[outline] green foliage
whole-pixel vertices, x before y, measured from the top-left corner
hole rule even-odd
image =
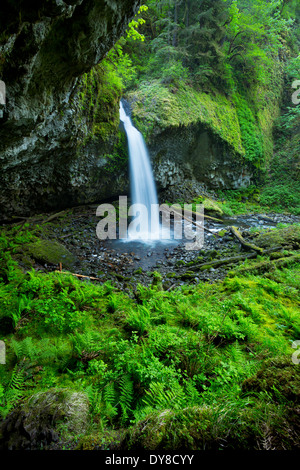
[[[25,224],[21,230],[17,226],[10,229],[8,233],[6,233],[3,231],[0,232],[0,281],[10,281],[17,278],[19,273],[19,269],[16,269],[17,263],[12,256],[19,248],[27,244],[36,240],[36,236],[33,232],[28,230],[28,224]]]
[[[297,57],[293,57],[288,61],[286,69],[287,74],[291,82],[291,84],[294,80],[298,80],[299,79],[300,61],[300,53]]]
[[[125,84],[130,91],[129,98],[133,104],[136,121],[145,136],[155,135],[157,128],[164,129],[166,125],[175,126],[173,116],[181,123],[187,125],[197,117],[226,141],[234,145],[234,149],[249,162],[261,169],[272,155],[274,142],[272,132],[274,122],[278,116],[284,75],[282,61],[277,59],[286,53],[286,43],[292,40],[295,24],[295,14],[298,10],[294,2],[256,0],[252,2],[240,0],[220,0],[212,2],[207,0],[157,1],[147,0],[148,10],[141,13],[146,22],[140,25],[140,30],[145,40],[136,44],[128,38],[121,46],[132,62],[128,72],[134,70],[135,77]],[[218,122],[225,122],[220,101],[222,94],[228,106],[234,106],[238,122],[226,129],[220,129]],[[207,109],[207,97],[218,102],[219,113],[215,116],[211,109],[203,117],[203,108]],[[288,72],[290,77],[295,76],[298,62],[296,58],[290,61]],[[188,93],[183,97],[182,89]],[[200,89],[202,93],[195,98]]]
[[[144,35],[140,34],[138,31],[139,26],[144,24],[145,22],[144,18],[140,17],[143,12],[147,12],[148,8],[149,7],[145,5],[141,5],[137,14],[133,20],[129,23],[127,31],[127,38],[132,38],[133,40],[144,41],[145,39]]]
[[[288,362],[293,352],[292,343],[300,334],[298,266],[293,264],[287,269],[270,272],[268,276],[248,275],[227,277],[223,282],[182,287],[169,291],[163,290],[159,273],[154,272],[150,287],[138,285],[134,297],[119,291],[110,283],[94,283],[81,281],[70,275],[60,273],[22,272],[15,266],[11,268],[11,279],[0,282],[0,316],[8,312],[15,316],[7,332],[1,329],[7,352],[7,363],[0,368],[0,383],[1,416],[5,417],[22,399],[53,388],[83,392],[89,397],[91,426],[88,432],[103,433],[127,428],[132,440],[139,424],[158,416],[176,416],[177,424],[176,436],[170,431],[161,427],[160,442],[168,442],[169,437],[178,442],[189,442],[200,449],[200,436],[209,437],[213,428],[216,436],[221,436],[228,425],[227,416],[243,420],[246,429],[257,434],[248,412],[255,409],[256,418],[261,430],[266,406],[272,407],[273,418],[278,402],[289,401],[291,396],[284,384],[268,373],[268,396],[252,392],[254,385],[258,391],[256,375],[266,360],[272,360],[276,355]],[[197,422],[197,431],[193,431],[185,420],[185,412],[191,417],[192,409],[202,410],[200,414],[204,418]],[[15,232],[4,231],[0,238],[6,254],[14,246]],[[250,446],[247,436],[235,436],[235,445]],[[216,427],[221,411],[224,421],[221,428]],[[273,392],[272,380],[279,392]],[[148,443],[154,445],[157,434]],[[278,409],[274,416],[280,421]],[[286,429],[283,423],[281,433]]]
[[[285,131],[289,131],[294,129],[294,128],[300,120],[300,106],[296,106],[298,107],[287,107],[287,109],[286,113],[280,116],[279,123],[278,125],[280,126],[281,130]]]
[[[246,100],[241,96],[237,94],[235,101],[237,108],[237,113],[239,120],[243,145],[246,151],[245,155],[245,159],[259,166],[263,161],[264,154],[263,147],[263,138],[262,133],[259,127],[252,110]]]
[[[105,142],[114,136],[118,128],[119,122],[119,117],[118,112],[120,99],[122,95],[122,81],[116,72],[113,64],[108,59],[95,67],[88,73],[84,74],[81,79],[79,95],[79,114],[78,118],[81,124],[82,134],[82,144],[84,145],[92,139],[99,137]]]
[[[16,365],[13,370],[9,381],[4,387],[0,385],[0,416],[4,419],[7,415],[13,408],[23,395],[23,391],[25,387],[24,378],[24,372],[22,368],[18,365]]]
[[[139,90],[129,93],[128,97],[133,103],[132,110],[133,116],[146,139],[158,128],[162,130],[168,127],[177,127],[201,122],[208,127],[230,145],[231,145],[236,152],[243,155],[244,151],[242,146],[240,129],[236,111],[232,104],[223,96],[218,93],[211,95],[197,91],[189,86],[179,85],[175,94],[169,89],[165,87],[158,80],[154,80],[140,83]]]
[[[299,107],[290,109],[288,113],[282,116],[278,122],[277,132],[278,142],[274,155],[269,164],[268,173],[265,183],[261,193],[261,203],[265,205],[273,208],[273,210],[287,210],[296,214],[300,214],[300,187],[299,174],[300,164],[299,160],[300,150],[300,139],[298,130],[300,121],[299,114]]]

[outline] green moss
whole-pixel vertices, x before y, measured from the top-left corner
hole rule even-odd
[[[171,273],[168,273],[166,277],[169,278],[176,278],[179,276],[175,273],[173,272],[169,272]]]
[[[59,265],[60,262],[67,269],[72,269],[77,261],[76,257],[70,252],[62,245],[56,241],[44,240],[40,239],[33,243],[27,244],[22,250],[24,252],[35,260],[42,263],[47,263],[55,265]]]
[[[142,274],[143,273],[143,269],[141,267],[139,268],[133,272],[135,273],[133,274]]]
[[[148,416],[146,420],[141,422],[130,431],[127,444],[129,448],[138,445],[142,448],[149,451],[152,450],[163,449],[167,450],[188,449],[193,450],[206,448],[211,449],[211,436],[214,424],[212,419],[213,415],[213,410],[209,407],[203,407],[187,408],[177,412],[166,410],[160,413]]]
[[[285,210],[296,214],[300,214],[300,158],[300,135],[299,130],[300,122],[300,118],[295,118],[292,122],[291,128],[286,129],[287,122],[289,118],[289,114],[282,116],[278,121],[276,131],[277,145],[273,156],[268,165],[268,172],[266,176],[264,186],[261,191],[261,203],[272,208],[275,212]]]
[[[224,237],[228,232],[228,231],[224,229],[224,230],[219,231],[218,234],[220,237]]]
[[[162,85],[159,80],[155,80],[145,83],[141,83],[138,90],[128,94],[128,98],[132,103],[133,116],[143,134],[147,139],[159,129],[163,130],[169,127],[178,127],[182,125],[186,126],[197,123],[202,123],[229,144],[238,154],[243,155],[244,151],[241,140],[241,134],[237,115],[234,106],[221,94],[209,94],[199,92],[188,86],[180,86],[175,94]]]
[[[218,203],[209,198],[205,198],[203,202],[205,212],[218,216],[220,216],[224,215],[224,213],[222,209]]]
[[[204,265],[200,267],[200,271],[204,271],[212,269],[212,266],[208,264],[206,265]]]
[[[145,419],[129,430],[121,448],[127,448],[132,449],[137,448],[149,451],[169,450],[173,451],[192,450],[218,451],[223,450],[233,450],[268,449],[274,448],[281,449],[298,449],[297,436],[298,426],[291,410],[287,410],[285,415],[282,407],[267,403],[262,406],[258,403],[254,405],[253,400],[250,407],[240,410],[234,406],[230,407],[226,403],[221,407],[211,405],[199,407],[185,408],[179,411],[165,410],[159,413],[150,415]]]
[[[270,248],[278,246],[290,246],[295,249],[300,249],[300,225],[296,224],[284,228],[271,230],[269,232],[260,234],[256,239],[256,244],[264,248]]]
[[[179,260],[176,262],[176,266],[180,266],[185,265],[185,261],[181,260]]]
[[[70,389],[57,389],[53,389],[37,393],[25,400],[22,406],[14,408],[10,416],[10,423],[14,423],[13,429],[7,431],[4,423],[3,430],[4,435],[8,435],[9,443],[10,447],[16,450],[30,449],[33,444],[36,448],[47,449],[52,444],[59,441],[62,443],[66,440],[74,440],[74,436],[78,436],[86,430],[88,423],[88,400],[86,395]],[[23,424],[28,431],[25,436],[20,432]]]
[[[240,126],[241,132],[241,138],[243,146],[245,149],[245,159],[259,166],[262,163],[264,155],[263,142],[263,134],[261,129],[256,119],[254,112],[249,103],[244,97],[240,95],[236,95],[234,100],[236,105],[238,118]]]
[[[81,145],[85,145],[90,141],[98,138],[105,142],[112,140],[116,141],[116,135],[118,134],[119,118],[119,104],[122,94],[122,83],[115,71],[113,67],[108,61],[105,61],[91,69],[92,70],[82,76],[79,87],[79,109],[77,118],[79,127],[82,133],[81,141]]]
[[[280,401],[283,399],[291,401],[296,405],[300,403],[300,375],[296,373],[295,367],[298,367],[291,360],[291,358],[277,358],[268,360],[254,376],[244,381],[242,388],[243,393],[254,393],[258,394],[263,391],[269,393],[275,400]]]

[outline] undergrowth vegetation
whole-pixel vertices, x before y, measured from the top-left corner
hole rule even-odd
[[[45,437],[48,424],[41,420],[42,411],[52,420],[49,441],[79,449],[148,449],[190,450],[243,449],[283,450],[299,449],[299,352],[300,328],[299,257],[293,250],[299,249],[299,243],[287,248],[288,260],[280,247],[269,256],[261,255],[225,272],[224,279],[213,283],[196,280],[195,271],[185,273],[186,284],[179,287],[163,285],[160,273],[153,272],[151,285],[130,284],[125,292],[108,282],[79,279],[67,271],[65,257],[64,272],[40,270],[31,258],[32,252],[58,250],[58,244],[41,242],[39,227],[32,229],[25,224],[4,228],[0,233],[0,339],[5,346],[5,363],[0,363],[0,416],[3,426],[0,433],[0,449],[4,433],[9,430],[20,430],[16,445],[33,430],[33,441],[42,425],[41,435]],[[286,84],[299,79],[298,39],[299,35],[299,2],[279,0],[146,0],[127,29],[102,62],[78,79],[77,93],[71,99],[78,131],[77,156],[80,160],[82,148],[96,152],[103,161],[103,181],[107,174],[118,176],[119,170],[127,168],[128,155],[125,136],[119,129],[119,102],[124,95],[130,101],[133,119],[147,141],[166,130],[198,125],[223,144],[234,164],[240,161],[253,172],[253,185],[246,189],[216,190],[217,202],[205,195],[193,200],[192,204],[206,203],[205,210],[219,217],[253,212],[286,211],[300,215],[299,196],[299,107],[282,102]],[[77,401],[80,418],[71,432],[67,425],[72,412],[72,397]],[[60,396],[66,398],[66,410],[58,400]],[[214,270],[208,263],[203,270]],[[190,274],[196,282],[189,285]],[[53,430],[56,417],[59,426]]]
[[[260,389],[254,379],[268,362],[283,361],[297,387],[296,365],[292,361],[292,342],[300,338],[299,299],[299,268],[295,265],[286,270],[276,270],[265,276],[227,276],[223,282],[182,287],[169,292],[162,290],[158,281],[147,287],[139,285],[131,296],[118,290],[108,282],[101,284],[78,280],[71,275],[55,272],[46,274],[32,270],[23,273],[12,258],[18,246],[31,242],[33,235],[25,229],[2,232],[0,238],[0,324],[1,338],[6,344],[6,364],[0,365],[0,411],[2,419],[23,400],[37,393],[55,389],[66,389],[86,394],[90,405],[88,431],[78,444],[80,448],[93,448],[94,444],[154,448],[178,448],[182,446],[201,449],[205,441],[213,447],[258,448],[269,435],[279,437],[282,447],[293,448],[298,445],[293,436],[288,437],[282,409],[291,410],[299,398],[299,386],[292,400],[290,394],[292,383],[277,375],[281,373],[281,368],[269,368],[268,384]],[[123,429],[122,439],[113,435],[118,429]],[[144,422],[144,432],[138,431]],[[79,436],[72,436],[73,441],[79,440]],[[230,438],[225,431],[231,428]]]

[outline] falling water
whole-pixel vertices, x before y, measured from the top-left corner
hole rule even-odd
[[[120,106],[120,119],[123,123],[127,135],[130,163],[130,171],[131,193],[132,205],[138,204],[140,209],[138,218],[139,222],[139,231],[127,231],[130,238],[137,238],[141,240],[155,240],[159,239],[160,234],[158,201],[156,189],[147,148],[142,135],[133,125],[129,116],[127,115],[121,101]]]

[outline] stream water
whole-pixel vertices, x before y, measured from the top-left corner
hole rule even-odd
[[[223,217],[221,223],[206,217],[204,225],[205,229],[203,243],[200,249],[190,251],[185,248],[187,240],[184,236],[180,239],[174,236],[178,227],[181,226],[182,234],[186,234],[185,227],[186,221],[181,218],[176,222],[174,217],[173,226],[168,227],[168,233],[164,232],[166,226],[163,221],[164,217],[160,219],[159,204],[150,160],[145,142],[142,135],[133,125],[121,101],[120,106],[120,120],[123,124],[127,137],[130,161],[131,205],[129,209],[129,216],[136,217],[135,221],[129,223],[127,238],[114,240],[99,240],[95,235],[95,228],[98,222],[96,216],[91,217],[91,207],[75,209],[63,228],[54,224],[53,229],[53,236],[61,240],[77,257],[81,272],[86,275],[93,276],[105,280],[110,279],[119,284],[120,288],[127,290],[128,282],[134,284],[141,283],[150,284],[152,271],[159,271],[163,278],[164,288],[168,289],[170,285],[180,285],[186,282],[177,275],[181,266],[193,263],[200,259],[208,262],[216,256],[228,257],[238,253],[241,249],[239,242],[231,236],[227,228],[233,225],[239,228],[246,237],[252,237],[251,229],[272,229],[280,223],[292,223],[299,222],[299,217],[280,214],[257,214],[227,218]],[[211,268],[207,271],[197,273],[191,282],[206,281],[213,281],[221,279],[226,275],[226,268],[215,269]],[[219,232],[219,236],[214,236],[215,232]],[[191,220],[187,224],[191,226]],[[79,211],[80,215],[75,214]]]
[[[291,224],[300,222],[300,217],[292,215],[271,213],[265,214],[251,214],[228,218],[223,218],[222,224],[206,218],[204,226],[210,230],[210,232],[205,231],[203,249],[188,252],[185,248],[185,240],[172,240],[165,244],[160,242],[148,243],[146,244],[138,240],[133,240],[123,243],[119,240],[98,240],[95,229],[99,219],[96,215],[97,205],[73,208],[65,218],[63,226],[56,218],[53,223],[47,224],[47,235],[51,239],[57,240],[67,247],[78,259],[77,273],[98,278],[104,281],[111,280],[122,289],[127,289],[127,285],[148,284],[152,281],[151,273],[156,270],[163,276],[164,288],[189,282],[196,283],[200,281],[214,282],[225,277],[228,267],[199,271],[193,280],[184,280],[173,276],[180,273],[181,268],[202,258],[203,262],[208,262],[216,256],[223,258],[234,256],[243,252],[238,240],[230,234],[228,227],[233,225],[239,228],[243,236],[246,240],[252,237],[256,231],[269,230],[281,224]],[[39,268],[48,270],[57,269],[57,266],[45,266]],[[213,236],[213,232],[219,232],[220,236]]]

